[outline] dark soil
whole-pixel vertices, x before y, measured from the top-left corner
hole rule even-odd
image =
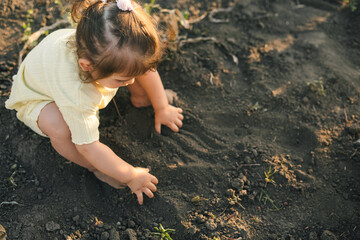
[[[180,35],[187,38],[212,37],[217,39],[185,44],[179,49],[170,51],[159,68],[165,87],[174,90],[179,97],[174,104],[184,109],[185,121],[180,133],[173,133],[164,127],[162,135],[156,134],[153,127],[153,112],[151,108],[137,109],[132,106],[126,89],[121,89],[115,98],[121,114],[120,119],[112,102],[101,114],[101,141],[108,145],[120,156],[135,166],[148,167],[160,181],[154,199],[146,199],[143,206],[139,206],[134,195],[128,189],[116,190],[99,181],[90,173],[80,167],[70,164],[53,150],[48,139],[38,136],[16,119],[15,112],[5,109],[4,103],[11,88],[11,76],[16,73],[18,53],[23,45],[23,23],[27,21],[27,10],[34,9],[31,25],[34,31],[43,26],[53,24],[61,15],[60,6],[49,0],[6,0],[0,2],[0,91],[0,223],[7,231],[8,239],[35,240],[62,239],[151,239],[151,234],[159,224],[177,230],[169,234],[175,239],[360,239],[360,143],[355,143],[360,136],[360,10],[352,12],[349,8],[340,10],[338,1],[241,0],[237,1],[157,1],[163,8],[188,10],[192,18],[214,8],[233,6],[231,12],[215,14],[216,18],[230,20],[222,23],[211,22],[209,16],[187,30],[181,29]]]

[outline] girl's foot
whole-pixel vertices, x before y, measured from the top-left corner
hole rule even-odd
[[[96,177],[103,182],[107,183],[108,184],[114,188],[117,189],[122,189],[126,187],[126,185],[121,183],[113,178],[110,177],[99,171],[95,171],[93,172]]]

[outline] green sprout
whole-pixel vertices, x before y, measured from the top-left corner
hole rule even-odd
[[[241,198],[235,195],[231,198],[228,198],[229,204],[232,206],[236,204],[241,204],[239,203],[241,200]]]
[[[262,190],[259,198],[259,201],[260,203],[263,198],[264,200],[264,204],[268,203],[266,202],[269,201],[274,208],[273,211],[277,211],[282,210],[276,206],[274,202],[264,190]]]
[[[182,14],[185,20],[188,20],[190,15],[189,12],[190,11],[185,10],[181,12],[183,13]]]
[[[273,170],[271,166],[269,166],[269,170],[267,171],[268,172],[264,171],[265,177],[265,185],[266,187],[267,183],[271,183],[275,184],[275,182],[273,178],[273,176],[276,172],[276,171],[274,168]]]
[[[357,1],[355,0],[342,0],[341,4],[342,4],[343,7],[349,7],[353,13],[354,12],[357,10]]]
[[[14,177],[17,172],[18,171],[14,171],[11,175],[7,180],[14,186],[16,187],[17,185],[15,182]]]
[[[261,108],[261,107],[257,101],[253,106],[250,107],[250,111],[256,111]]]
[[[28,39],[32,33],[31,23],[33,23],[33,16],[34,12],[33,9],[31,9],[27,11],[26,20],[26,22],[23,22],[22,26],[23,28],[23,33],[24,35],[22,39],[23,41],[27,41]]]
[[[191,199],[191,202],[195,205],[201,205],[203,201],[205,201],[209,200],[203,197],[201,197],[197,195],[196,197],[195,195],[195,197]]]
[[[176,230],[174,229],[163,229],[165,228],[161,225],[163,224],[159,224],[159,228],[157,227],[153,227],[158,231],[156,232],[155,232],[150,233],[158,238],[158,239],[163,240],[172,240],[172,239],[169,234],[170,232],[174,232]]]
[[[158,8],[160,8],[160,5],[159,4],[155,4],[155,1],[157,0],[151,0],[151,2],[149,3],[144,4],[144,8],[145,12],[149,14],[150,16],[152,11],[152,10]]]
[[[72,19],[71,17],[71,13],[70,15],[66,5],[64,4],[62,0],[55,0],[55,4],[57,5],[59,9],[63,19],[67,19],[67,20],[74,28],[75,24]]]
[[[320,81],[315,81],[307,83],[307,84],[312,92],[316,93],[317,94],[322,96],[326,96],[325,90],[324,88],[323,81],[319,80]]]

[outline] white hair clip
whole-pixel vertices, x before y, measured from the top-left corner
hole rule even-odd
[[[116,0],[117,6],[120,10],[125,11],[132,11],[133,9],[133,7],[131,3],[131,0]]]
[[[107,0],[101,0],[105,5],[107,2]]]

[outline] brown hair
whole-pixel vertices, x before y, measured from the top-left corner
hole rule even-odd
[[[137,76],[143,74],[149,70],[154,70],[161,59],[163,48],[154,20],[145,12],[139,4],[132,2],[133,11],[123,11],[118,8],[116,2],[109,0],[105,3],[101,1],[87,0],[75,0],[72,9],[71,15],[74,21],[78,23],[76,33],[76,49],[78,58],[85,58],[91,61],[94,68],[97,72],[99,78],[107,77],[113,73],[121,73],[127,76]],[[91,79],[90,73],[86,71],[84,80],[88,81],[92,81],[97,79]]]

